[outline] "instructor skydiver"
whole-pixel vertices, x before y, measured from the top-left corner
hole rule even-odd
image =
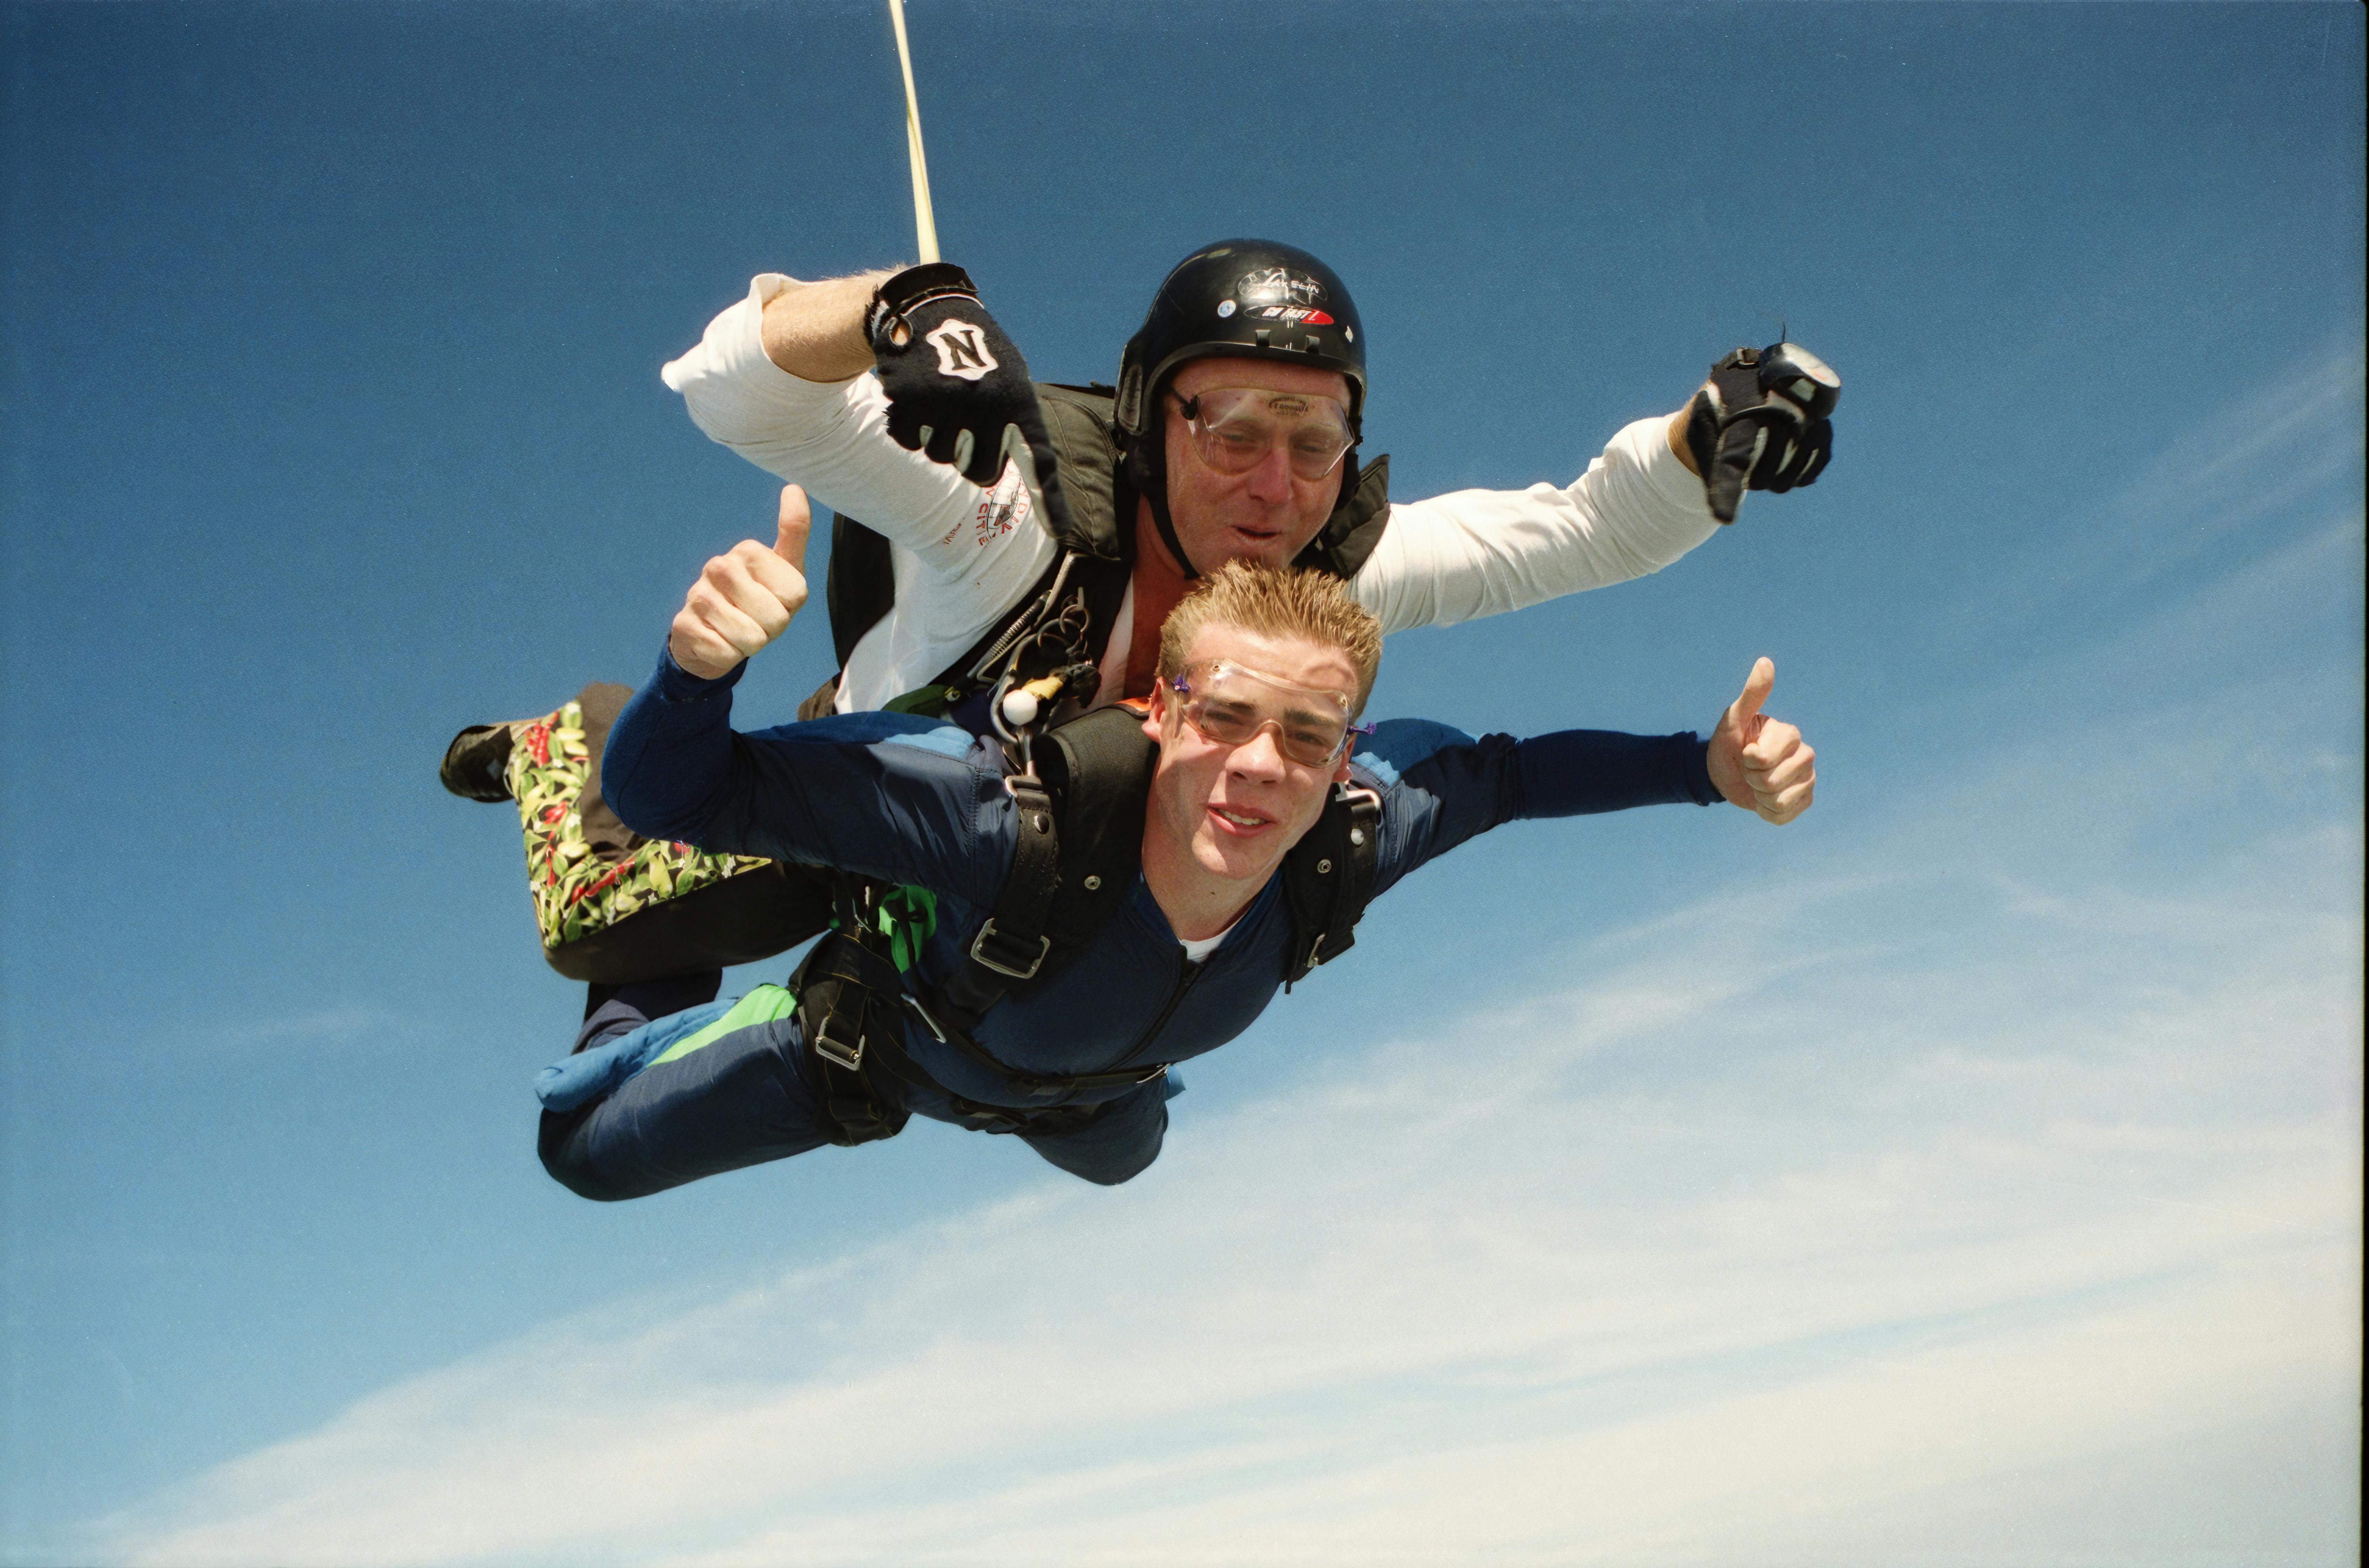
[[[553,1176],[587,1198],[623,1199],[815,1148],[892,1137],[916,1113],[980,1131],[1016,1133],[1053,1165],[1100,1184],[1123,1183],[1153,1162],[1165,1131],[1170,1064],[1213,1050],[1248,1029],[1282,985],[1345,948],[1358,912],[1411,870],[1501,822],[1722,797],[1783,823],[1812,803],[1814,757],[1794,728],[1759,714],[1775,675],[1763,659],[1709,740],[1585,731],[1476,740],[1427,722],[1355,723],[1379,668],[1380,628],[1336,577],[1236,561],[1199,587],[1164,622],[1148,710],[1105,707],[1036,738],[1037,766],[958,727],[916,715],[864,712],[741,736],[729,728],[731,693],[749,656],[779,636],[805,600],[803,517],[785,509],[773,548],[751,541],[709,565],[674,621],[666,654],[612,731],[603,784],[618,813],[641,831],[726,851],[836,866],[887,889],[817,946],[793,984],[714,1003],[717,974],[618,989],[587,1017],[576,1054],[543,1074],[540,1153]]]
[[[1229,240],[1199,248],[1171,270],[1120,357],[1116,390],[1040,387],[957,266],[936,264],[808,283],[766,273],[662,374],[708,435],[838,510],[829,602],[843,670],[828,701],[840,713],[891,704],[925,710],[977,695],[979,655],[1046,588],[1065,549],[1102,574],[1082,585],[1091,623],[1079,643],[1101,674],[1085,704],[1148,692],[1160,624],[1192,579],[1233,559],[1304,566],[1344,577],[1386,633],[1486,616],[1642,576],[1672,563],[1735,515],[1740,490],[1813,483],[1831,449],[1832,372],[1796,349],[1802,373],[1755,376],[1762,355],[1730,356],[1684,409],[1628,425],[1570,486],[1462,491],[1409,503],[1387,499],[1387,458],[1360,466],[1368,339],[1350,292],[1329,267],[1309,252],[1271,241]],[[1004,456],[1023,448],[1035,459],[1053,516],[1035,517],[1022,469]]]

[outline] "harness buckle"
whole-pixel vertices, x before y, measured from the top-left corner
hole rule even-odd
[[[830,1034],[830,1017],[824,1016],[808,1044],[818,1057],[850,1071],[860,1071],[865,1046],[864,1036],[859,1032],[852,1044],[832,1037]]]
[[[1034,956],[1026,959],[1024,968],[990,956],[984,949],[990,938],[1004,941],[991,916],[982,926],[968,947],[969,956],[983,966],[1001,975],[1023,981],[1033,979],[1051,948],[1050,936],[1040,937],[1038,948]],[[1013,945],[1020,945],[1024,953],[1024,939],[1011,939]],[[1007,945],[1004,956],[1017,958]]]

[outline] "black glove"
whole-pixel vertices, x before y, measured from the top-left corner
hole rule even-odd
[[[1711,368],[1709,385],[1699,391],[1689,405],[1686,441],[1702,478],[1710,509],[1719,523],[1732,523],[1744,488],[1781,492],[1814,483],[1831,457],[1833,432],[1829,417],[1838,397],[1839,379],[1824,362],[1795,344],[1781,342],[1760,350],[1736,349]]]
[[[1047,425],[1023,356],[981,305],[974,285],[959,266],[933,262],[907,269],[884,281],[875,294],[864,326],[888,406],[887,430],[898,444],[958,470],[974,484],[990,487],[999,480],[1008,454],[1023,459],[1023,475],[1056,532],[1066,532],[1068,521]]]

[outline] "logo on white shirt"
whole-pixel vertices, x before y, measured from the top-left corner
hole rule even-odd
[[[937,352],[940,373],[974,382],[1001,367],[984,342],[982,329],[977,325],[952,318],[925,335]]]
[[[1010,532],[1031,515],[1032,504],[1030,496],[1015,466],[1007,468],[1002,480],[976,509],[974,523],[977,545],[983,546]]]

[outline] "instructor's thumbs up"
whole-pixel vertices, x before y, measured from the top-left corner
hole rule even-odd
[[[704,679],[718,679],[782,635],[808,599],[802,560],[811,528],[811,510],[802,488],[790,485],[782,493],[775,542],[771,547],[751,539],[708,561],[672,623],[668,648],[677,666]]]
[[[1769,717],[1760,710],[1774,689],[1774,662],[1764,657],[1757,660],[1739,696],[1724,712],[1711,738],[1707,761],[1711,780],[1724,798],[1778,826],[1791,822],[1812,804],[1815,782],[1814,753],[1793,725]]]

